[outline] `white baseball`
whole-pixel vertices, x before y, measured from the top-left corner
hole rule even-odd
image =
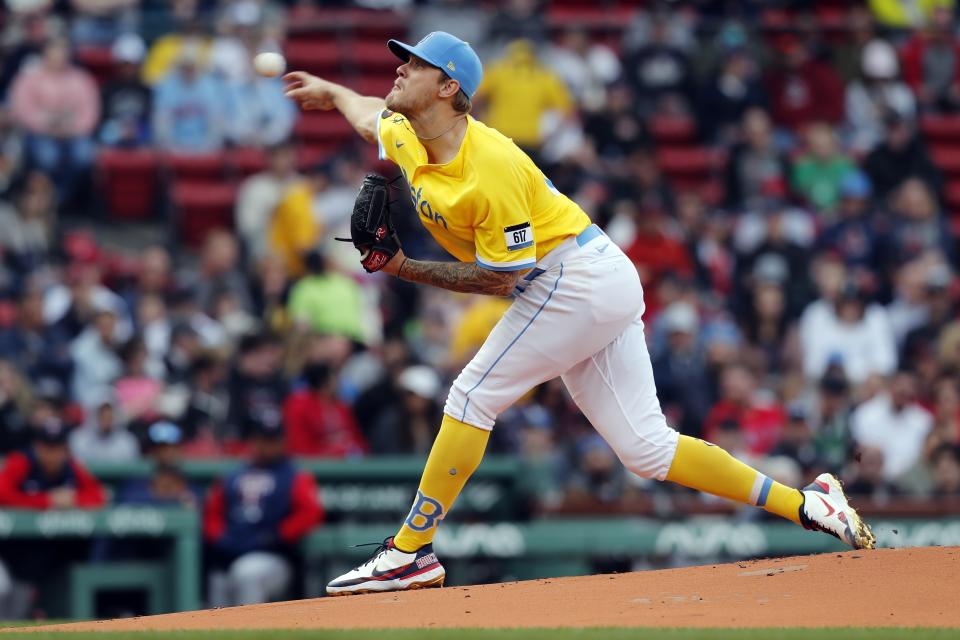
[[[258,74],[267,77],[275,77],[283,74],[286,68],[286,60],[282,54],[274,52],[263,52],[256,55],[253,61],[254,68]]]

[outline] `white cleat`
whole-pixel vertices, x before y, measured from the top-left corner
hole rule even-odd
[[[802,490],[804,502],[800,509],[801,524],[806,528],[831,534],[856,549],[873,549],[876,545],[876,539],[871,529],[850,505],[843,491],[841,481],[831,474],[825,473],[820,475],[809,485]]]
[[[443,586],[445,571],[432,549],[432,544],[428,544],[413,552],[404,552],[395,547],[392,536],[384,541],[370,560],[329,583],[326,589],[328,595],[334,596],[417,589]]]

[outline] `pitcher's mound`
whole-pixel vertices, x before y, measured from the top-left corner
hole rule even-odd
[[[922,626],[933,627],[960,626],[960,608],[955,601],[960,578],[960,547],[845,552],[659,571],[540,580],[514,583],[298,601],[121,620],[42,627],[43,630],[110,631],[131,630],[299,628],[560,627],[616,626],[621,627],[713,627]]]

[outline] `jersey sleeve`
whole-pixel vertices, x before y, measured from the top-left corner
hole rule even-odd
[[[536,241],[531,212],[532,208],[531,198],[525,181],[519,176],[504,176],[495,189],[491,190],[483,203],[479,203],[474,223],[476,263],[485,268],[498,271],[510,271],[530,269],[536,265]]]
[[[417,164],[418,152],[423,148],[404,116],[384,108],[377,117],[377,130],[378,152],[379,159],[392,161],[399,166],[409,175]]]

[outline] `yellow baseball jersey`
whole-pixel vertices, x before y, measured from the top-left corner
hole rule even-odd
[[[558,191],[530,159],[507,137],[469,116],[467,130],[457,156],[446,164],[429,164],[427,153],[408,121],[400,114],[384,109],[378,118],[379,158],[391,160],[398,165],[410,186],[413,203],[422,223],[440,245],[461,262],[474,262],[491,270],[525,270],[533,267],[539,259],[567,238],[578,235],[592,222],[580,207]]]

